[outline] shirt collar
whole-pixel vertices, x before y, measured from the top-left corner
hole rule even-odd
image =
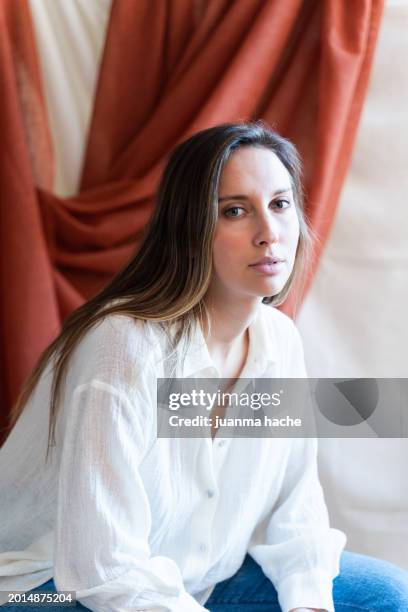
[[[261,303],[253,320],[249,326],[249,339],[248,358],[239,377],[244,378],[261,377],[267,369],[269,365],[277,361],[277,341],[275,323],[265,310],[272,307]],[[205,341],[201,326],[197,320],[194,327],[192,340],[187,349],[182,371],[182,377],[191,377],[200,375],[202,377],[220,377],[220,373],[212,359]]]

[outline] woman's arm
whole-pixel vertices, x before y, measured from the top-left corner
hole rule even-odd
[[[152,522],[149,503],[138,468],[150,439],[151,424],[140,417],[148,399],[141,393],[134,394],[131,403],[126,395],[105,382],[93,380],[78,387],[72,395],[64,433],[59,482],[55,541],[54,578],[58,590],[75,590],[79,601],[92,610],[115,612],[126,610],[167,610],[175,612],[197,612],[205,610],[184,588],[181,572],[173,560],[165,556],[151,556],[148,537]]]
[[[341,531],[329,527],[329,521],[321,487],[318,479],[316,462],[317,444],[316,439],[293,439],[283,484],[278,500],[264,523],[255,530],[248,552],[262,568],[275,586],[283,612],[288,612],[299,607],[306,607],[334,612],[332,596],[332,580],[339,572],[339,563],[340,555],[347,538]]]
[[[330,528],[328,513],[318,475],[317,458],[317,438],[293,438],[286,467],[282,486],[279,496],[266,519],[255,531],[248,552],[261,566],[265,574],[270,578],[278,592],[279,602],[284,612],[301,609],[334,611],[332,595],[332,580],[338,575],[340,556],[346,542],[346,535],[339,530]],[[307,377],[300,334],[290,321],[286,376],[294,378],[303,378]]]

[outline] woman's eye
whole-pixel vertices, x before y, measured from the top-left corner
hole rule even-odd
[[[273,205],[279,210],[283,210],[287,208],[291,205],[290,201],[285,199],[278,199],[273,202]]]
[[[235,218],[240,216],[242,216],[238,214],[238,211],[243,210],[241,207],[236,207],[236,206],[225,210],[224,213],[225,216]]]

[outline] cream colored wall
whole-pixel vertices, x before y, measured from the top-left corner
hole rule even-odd
[[[297,323],[303,337],[309,377],[374,377],[387,378],[408,377],[408,361],[406,353],[408,342],[407,308],[408,300],[408,34],[408,2],[404,0],[387,0],[369,89],[351,165],[341,198],[334,225],[311,290],[300,312]],[[320,474],[333,524],[348,533],[347,549],[379,556],[408,567],[408,439],[322,439],[320,443]]]

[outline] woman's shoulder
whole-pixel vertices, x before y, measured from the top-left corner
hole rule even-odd
[[[155,335],[153,325],[151,322],[141,319],[134,318],[127,314],[113,313],[102,317],[87,330],[83,337],[83,348],[91,349],[94,351],[118,351],[128,355],[139,356],[150,345]]]
[[[84,334],[73,351],[70,372],[71,383],[75,386],[94,379],[104,380],[111,383],[118,382],[133,384],[139,379],[146,377],[162,344],[159,326],[152,322],[141,319],[136,319],[127,314],[115,313],[104,316],[91,326]]]

